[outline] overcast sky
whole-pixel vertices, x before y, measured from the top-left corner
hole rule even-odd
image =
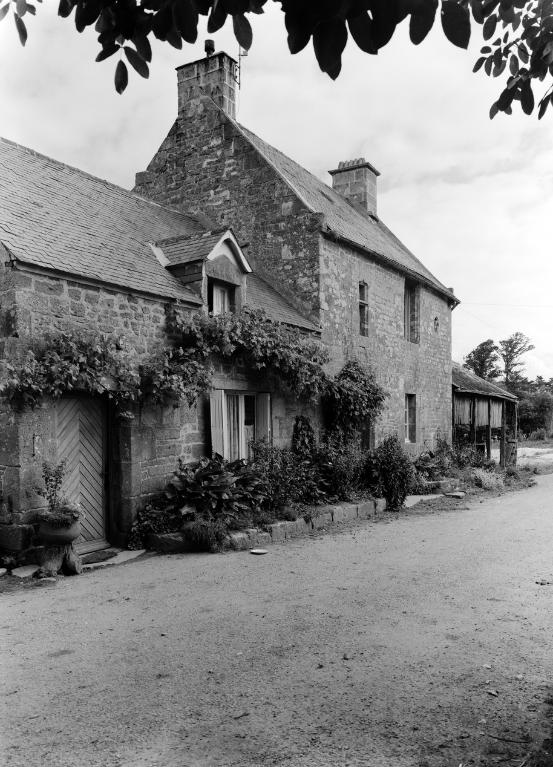
[[[276,6],[263,16],[253,16],[254,40],[252,50],[243,61],[238,120],[328,183],[327,169],[335,168],[339,161],[363,156],[379,169],[378,211],[381,218],[445,285],[453,286],[462,303],[453,313],[453,358],[459,360],[487,337],[498,341],[519,330],[528,335],[537,348],[525,357],[527,375],[553,377],[553,261],[550,254],[553,201],[553,111],[541,121],[518,113],[488,119],[488,109],[500,91],[500,82],[471,72],[480,44],[477,27],[469,53],[449,45],[438,26],[418,49],[409,43],[406,28],[377,58],[361,53],[351,42],[338,80],[333,82],[318,70],[311,47],[293,57],[288,53],[282,15]],[[78,35],[71,21],[55,17],[56,4],[47,0],[34,18],[28,16],[29,41],[22,50],[11,17],[0,23],[0,135],[130,189],[136,172],[144,169],[168,131],[177,112],[175,66],[203,56],[204,32],[197,45],[178,50],[156,43],[149,81],[132,72],[128,89],[121,97],[113,89],[114,58],[96,65],[97,44],[93,30]],[[216,47],[236,56],[238,46],[227,29],[214,36]]]

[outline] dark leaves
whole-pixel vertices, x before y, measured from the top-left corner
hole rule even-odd
[[[137,51],[128,46],[124,46],[124,51],[128,61],[135,70],[144,78],[149,78],[149,70],[148,65],[140,55]]]
[[[0,8],[0,21],[5,17],[9,10],[10,6],[9,4],[6,5]]]
[[[120,50],[120,46],[115,43],[111,43],[104,47],[96,57],[96,62],[101,62]]]
[[[233,15],[233,27],[235,36],[239,44],[243,49],[248,50],[251,46],[253,38],[253,32],[250,23],[244,14]]]
[[[193,44],[197,38],[198,14],[189,1],[190,0],[176,0],[173,5],[173,20],[176,28],[184,41]]]
[[[128,84],[128,71],[125,63],[120,59],[116,67],[114,80],[117,93],[122,94],[126,88]]]
[[[485,40],[488,40],[492,38],[495,32],[497,24],[497,16],[491,14],[485,21],[483,25],[482,33]]]
[[[208,20],[207,30],[210,35],[222,28],[227,18],[227,13],[220,0],[214,0],[213,7]]]
[[[520,94],[520,99],[522,108],[525,114],[531,114],[534,108],[534,97],[531,86],[530,79],[525,79],[522,84]]]
[[[461,5],[455,0],[443,0],[442,5],[441,16],[442,26],[447,39],[455,45],[462,48],[467,48],[470,40],[471,29],[470,22],[470,15],[467,7]]]
[[[358,47],[365,52],[371,54],[376,54],[378,50],[373,37],[372,22],[366,11],[347,20],[349,30]]]
[[[411,42],[416,45],[420,44],[426,37],[432,28],[435,20],[436,11],[438,5],[437,0],[434,1],[421,3],[413,10],[411,15],[409,31]]]
[[[27,40],[27,30],[24,22],[19,16],[15,15],[14,18],[15,23],[21,44],[23,47]]]
[[[341,56],[347,41],[347,32],[345,22],[339,19],[334,19],[320,24],[315,28],[313,35],[313,43],[316,57],[322,71],[327,73],[332,79],[336,79],[341,70]]]

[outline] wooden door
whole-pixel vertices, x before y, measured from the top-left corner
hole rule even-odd
[[[81,523],[82,533],[77,542],[77,549],[82,553],[106,547],[106,505],[105,488],[106,416],[104,403],[99,399],[70,397],[61,399],[57,406],[57,425],[58,459],[67,461],[62,491],[69,499],[80,504],[85,516]]]

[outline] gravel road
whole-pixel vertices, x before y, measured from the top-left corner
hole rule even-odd
[[[501,765],[516,767],[550,733],[553,617],[553,475],[546,475],[533,488],[437,513],[411,511],[387,522],[361,522],[334,533],[272,546],[264,557],[245,552],[214,555],[157,556],[1,596],[1,763],[9,767],[202,767],[278,765],[282,767],[445,767]]]

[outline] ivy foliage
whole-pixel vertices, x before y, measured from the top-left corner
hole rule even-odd
[[[330,429],[342,431],[346,434],[375,418],[381,410],[387,393],[377,382],[373,373],[356,360],[349,360],[334,380],[329,381],[324,399],[325,408],[329,422]]]
[[[519,101],[524,112],[530,114],[536,105],[531,82],[553,76],[553,0],[326,0],[272,0],[281,4],[290,53],[297,54],[312,42],[315,56],[322,71],[334,79],[340,74],[343,53],[350,37],[363,52],[375,55],[391,41],[401,23],[408,23],[410,40],[415,46],[423,42],[439,17],[442,31],[451,43],[462,48],[468,48],[473,24],[481,26],[483,37],[491,43],[484,46],[474,69],[483,68],[488,76],[507,76],[506,87],[492,107],[491,118],[500,111],[510,114],[513,102]],[[142,77],[147,78],[152,55],[150,40],[154,37],[180,49],[183,42],[191,44],[197,40],[199,17],[208,16],[207,33],[215,33],[229,21],[240,47],[249,50],[253,39],[251,14],[263,14],[267,0],[115,0],[59,0],[58,14],[65,19],[73,14],[77,32],[93,26],[98,34],[99,52],[96,58],[99,62],[115,55],[115,88],[119,94],[126,89],[129,77],[127,63]],[[22,46],[27,42],[27,30],[24,16],[36,14],[36,5],[26,0],[0,0],[0,21],[11,12]],[[538,117],[542,117],[553,100],[553,86],[549,86],[539,101]]]
[[[261,310],[245,310],[238,314],[208,315],[198,313],[186,318],[173,315],[168,319],[168,331],[176,336],[181,347],[185,348],[198,359],[206,360],[213,356],[225,359],[242,358],[249,368],[267,374],[276,379],[282,386],[300,399],[315,400],[326,391],[329,380],[323,366],[328,360],[328,354],[319,344],[302,335],[299,331],[273,321]]]
[[[40,346],[28,350],[22,364],[18,366],[7,364],[7,378],[0,386],[0,392],[17,408],[36,407],[44,397],[57,399],[64,394],[74,392],[85,392],[95,395],[106,393],[118,406],[127,406],[138,399],[140,379],[133,352],[124,339],[109,337],[101,334],[91,335],[64,332],[45,336]]]
[[[28,351],[22,365],[7,365],[7,380],[0,387],[0,392],[17,408],[36,407],[45,396],[55,399],[72,392],[85,392],[92,395],[106,394],[123,412],[131,405],[148,403],[178,406],[182,401],[193,407],[200,395],[210,390],[213,374],[212,359],[235,360],[239,358],[246,364],[248,371],[255,370],[270,378],[285,392],[299,399],[317,401],[322,397],[331,403],[336,425],[344,430],[353,429],[379,413],[385,394],[371,373],[356,362],[347,363],[343,371],[333,380],[324,369],[329,356],[319,344],[298,331],[271,320],[260,310],[246,310],[241,313],[214,316],[198,313],[184,317],[171,312],[167,319],[167,329],[177,345],[164,348],[153,358],[141,365],[125,340],[105,336],[68,333],[47,336],[39,348]]]

